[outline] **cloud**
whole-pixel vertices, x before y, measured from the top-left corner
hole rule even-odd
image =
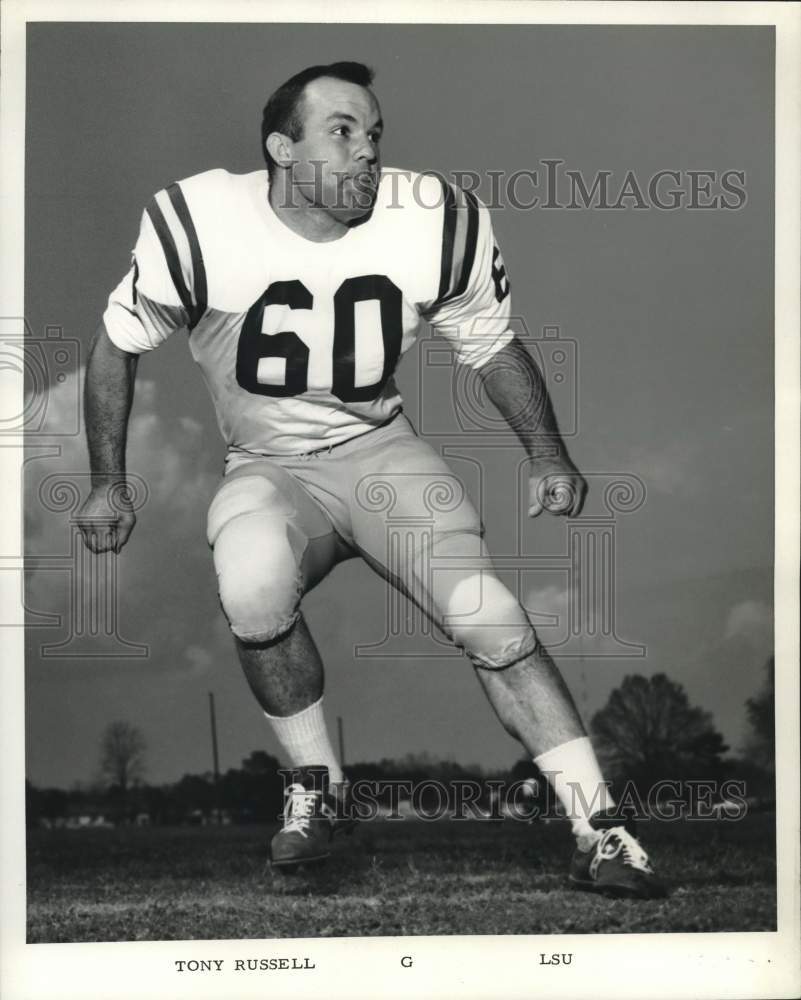
[[[193,678],[207,677],[212,674],[214,667],[221,662],[229,662],[233,653],[232,637],[230,630],[221,611],[211,622],[205,622],[206,626],[203,630],[203,644],[196,642],[189,645],[183,650],[182,662],[186,675]]]
[[[204,443],[205,427],[189,416],[163,416],[158,407],[160,389],[148,378],[137,380],[133,417],[130,421],[127,454],[129,472],[145,481],[148,491],[147,502],[137,514],[137,526],[116,567],[120,599],[120,627],[126,635],[130,618],[139,619],[137,630],[144,631],[143,621],[154,623],[150,635],[174,635],[176,644],[184,638],[183,607],[205,582],[212,591],[214,574],[205,540],[205,514],[219,478]],[[61,383],[51,386],[47,403],[47,421],[40,435],[29,437],[29,444],[57,445],[59,453],[36,457],[36,449],[31,449],[24,484],[24,502],[27,555],[51,558],[51,568],[27,569],[27,605],[39,612],[61,615],[64,622],[69,620],[70,592],[83,593],[81,575],[91,563],[80,546],[73,565],[70,559],[71,519],[77,501],[85,499],[89,489],[89,460],[84,434],[62,437],[52,436],[61,421],[69,418],[81,396],[82,371],[72,371]],[[198,646],[188,664],[195,670],[203,665]],[[171,610],[183,621],[167,625]],[[68,484],[59,491],[52,486],[57,482]]]
[[[525,594],[524,607],[530,615],[556,615],[561,622],[567,615],[568,594],[565,586],[549,585],[544,587],[531,589]]]
[[[550,584],[528,590],[523,597],[522,604],[540,640],[547,646],[565,641],[568,635],[569,592],[566,585]],[[586,649],[589,654],[591,645],[588,641]]]
[[[189,673],[193,676],[201,676],[209,672],[214,663],[214,658],[211,653],[204,647],[192,645],[185,650],[184,658],[189,668]]]
[[[724,640],[744,640],[760,646],[772,639],[773,625],[773,616],[771,608],[764,602],[749,599],[740,602],[732,607],[728,614],[724,630]]]
[[[197,421],[185,415],[170,423],[151,410],[134,415],[129,428],[128,469],[145,480],[149,493],[148,503],[165,509],[165,515],[172,518],[170,533],[174,534],[191,521],[193,533],[202,522],[220,475],[202,466],[204,427]]]
[[[164,515],[171,518],[170,535],[181,531],[188,514],[201,523],[219,477],[218,472],[210,468],[203,449],[205,429],[198,421],[188,416],[166,418],[157,412],[158,390],[154,380],[140,379],[137,383],[134,411],[129,424],[127,455],[128,472],[144,479],[148,490],[148,507],[164,510]],[[89,458],[84,434],[57,438],[52,436],[56,428],[65,425],[82,395],[82,371],[72,371],[63,382],[50,388],[47,406],[47,421],[39,434],[28,436],[28,444],[45,443],[58,446],[58,456],[31,460],[28,464],[25,488],[26,526],[29,546],[42,535],[50,536],[63,531],[64,515],[52,512],[39,494],[39,486],[46,476],[56,474],[74,483],[84,499],[88,490]]]
[[[698,425],[694,436],[634,448],[629,452],[628,471],[635,473],[643,479],[649,492],[659,493],[685,499],[714,494],[724,487],[736,487],[738,499],[752,506],[754,502],[770,502],[770,486],[773,480],[772,453],[773,404],[769,400],[735,413],[727,413],[719,418],[704,421]],[[748,457],[748,464],[744,466],[744,455]]]

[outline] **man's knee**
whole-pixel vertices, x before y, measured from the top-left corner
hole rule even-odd
[[[220,580],[219,591],[220,601],[232,633],[246,643],[260,643],[279,638],[291,630],[300,615],[300,592],[289,587],[279,589],[270,586],[256,587],[246,592],[241,586],[228,587]]]
[[[208,516],[207,537],[213,549],[221,605],[233,633],[245,642],[264,642],[278,637],[290,630],[298,618],[303,586],[301,563],[308,540],[294,519],[298,509],[286,488],[280,488],[269,476],[235,472],[222,484],[211,505]]]
[[[537,647],[537,636],[519,602],[492,572],[480,571],[462,579],[453,589],[444,610],[443,625],[446,632],[476,665],[490,669],[503,669],[531,654]]]
[[[298,618],[303,586],[298,560],[285,531],[276,532],[263,515],[240,516],[228,523],[218,536],[214,548],[214,559],[221,605],[234,635],[246,642],[264,642],[278,637],[290,630]]]

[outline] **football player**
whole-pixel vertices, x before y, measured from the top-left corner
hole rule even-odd
[[[125,482],[125,443],[138,357],[183,327],[211,392],[227,450],[223,479],[209,509],[208,530],[222,603],[247,681],[295,770],[282,827],[271,844],[273,864],[291,867],[327,856],[329,839],[339,824],[331,807],[346,794],[346,782],[327,733],[322,710],[324,666],[302,615],[301,598],[340,561],[357,555],[419,605],[469,658],[496,714],[546,774],[572,823],[576,846],[569,877],[577,887],[648,898],[664,892],[631,828],[616,816],[592,747],[567,688],[518,601],[494,574],[478,514],[440,455],[418,437],[403,412],[392,374],[425,320],[451,345],[458,363],[478,370],[486,393],[519,437],[530,458],[529,514],[578,515],[588,487],[562,442],[540,370],[509,328],[511,291],[488,211],[475,196],[438,177],[382,168],[379,155],[383,124],[369,69],[357,62],[307,68],[277,89],[264,108],[261,137],[266,169],[239,176],[217,168],[160,190],[145,208],[130,270],[112,293],[87,361],[85,408],[93,488],[79,515],[86,543],[93,552],[120,551],[135,525],[134,512],[111,504]],[[420,551],[390,552],[384,504],[371,502],[370,486],[392,491],[393,515],[419,515],[422,488],[450,488],[453,501],[439,505],[427,555],[439,569],[424,572]],[[97,517],[117,519],[100,535],[93,524]]]

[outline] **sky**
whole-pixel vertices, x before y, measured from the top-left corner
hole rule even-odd
[[[211,769],[207,692],[216,694],[221,768],[235,767],[254,749],[279,751],[242,677],[217,599],[204,518],[220,476],[223,448],[205,386],[180,335],[141,360],[129,440],[129,467],[148,487],[133,538],[115,564],[119,644],[99,638],[66,648],[72,585],[69,514],[46,493],[52,475],[84,485],[88,462],[78,419],[82,357],[109,293],[127,268],[142,208],[154,192],[173,180],[221,165],[237,173],[261,168],[258,133],[262,105],[273,88],[304,65],[350,58],[373,64],[386,129],[384,163],[415,170],[478,171],[488,201],[490,171],[544,170],[548,158],[591,178],[610,170],[614,189],[631,170],[643,185],[660,170],[678,170],[686,190],[690,171],[743,171],[744,205],[734,210],[633,208],[617,210],[493,208],[493,224],[511,278],[513,311],[535,340],[546,327],[558,327],[568,376],[552,394],[573,459],[591,481],[585,525],[602,514],[614,527],[615,641],[588,634],[566,647],[568,526],[558,518],[527,520],[519,502],[521,450],[510,437],[458,425],[461,384],[451,369],[433,365],[428,339],[403,358],[398,379],[408,415],[435,447],[443,449],[481,511],[491,549],[502,566],[524,556],[520,577],[501,569],[551,647],[586,719],[626,674],[664,672],[685,686],[692,702],[709,710],[733,750],[745,737],[744,701],[762,684],[761,667],[772,650],[773,530],[773,37],[770,29],[348,25],[223,26],[42,24],[29,26],[26,189],[26,320],[38,339],[49,325],[62,328],[67,360],[52,365],[43,426],[29,437],[25,505],[28,554],[52,557],[50,569],[31,566],[27,583],[26,736],[28,777],[37,784],[67,786],[97,777],[99,737],[107,722],[124,718],[142,729],[148,744],[148,780],[160,782]],[[303,607],[326,664],[326,715],[344,720],[346,760],[353,762],[422,752],[497,769],[513,764],[522,751],[499,727],[465,659],[422,635],[384,641],[390,598],[386,585],[358,560],[350,560],[307,596]],[[610,517],[603,503],[605,486],[622,479],[645,493],[637,509]],[[34,614],[62,615],[62,624],[40,627]],[[541,357],[552,358],[554,346],[540,342]]]

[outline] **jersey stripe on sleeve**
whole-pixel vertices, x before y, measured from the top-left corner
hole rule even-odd
[[[194,305],[191,294],[185,283],[181,268],[179,254],[175,241],[155,196],[146,207],[146,211],[160,242],[174,287],[181,301],[189,316],[194,316]]]
[[[450,285],[453,261],[454,243],[457,221],[457,209],[453,189],[448,182],[440,178],[443,188],[444,197],[443,210],[443,230],[440,281],[437,299],[438,302],[443,301]]]
[[[479,213],[477,200],[471,192],[465,192],[467,203],[467,211],[468,215],[461,275],[455,289],[447,298],[455,298],[463,294],[467,287],[475,258],[477,243]]]
[[[444,191],[441,266],[438,296],[430,308],[434,309],[464,294],[467,289],[476,254],[479,226],[479,209],[477,200],[471,192],[459,190],[457,197],[452,186],[440,177]]]
[[[179,221],[183,228],[187,238],[191,255],[195,304],[193,309],[190,313],[190,330],[194,327],[206,311],[207,301],[207,283],[206,272],[197,232],[184,196],[179,184],[175,182],[167,187],[166,191]]]

